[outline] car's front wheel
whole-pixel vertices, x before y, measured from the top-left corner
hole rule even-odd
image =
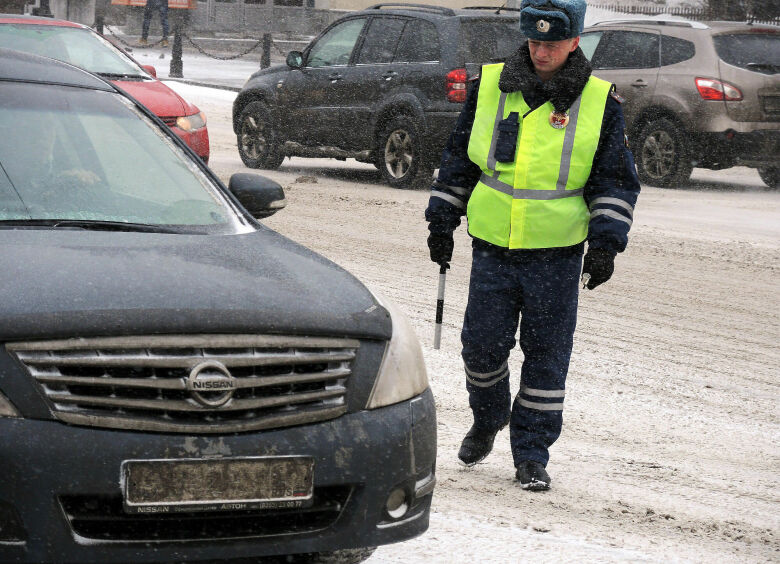
[[[237,142],[240,156],[244,164],[251,168],[277,169],[285,157],[279,150],[269,110],[266,105],[261,102],[251,102],[243,110],[240,115],[240,127],[237,136]]]
[[[642,182],[653,186],[672,187],[677,186],[688,180],[693,168],[689,156],[689,151],[684,138],[684,132],[678,124],[666,118],[661,118],[649,122],[642,127],[639,134],[634,154],[639,178]]]
[[[780,187],[780,167],[767,167],[765,168],[759,168],[758,173],[762,180],[768,187],[776,189],[776,188]]]
[[[392,119],[387,123],[379,134],[377,152],[377,165],[385,181],[390,185],[397,188],[406,188],[415,187],[430,183],[434,168],[427,162],[423,150],[423,142],[421,132],[411,117],[399,116]]]

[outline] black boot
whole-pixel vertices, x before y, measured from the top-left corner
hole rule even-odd
[[[498,429],[493,431],[481,429],[474,425],[470,428],[462,442],[458,454],[459,463],[464,466],[470,467],[485,459],[492,449],[495,437],[499,431],[505,427],[508,423],[508,421]]]
[[[541,491],[549,489],[551,480],[543,465],[536,461],[526,460],[518,464],[516,470],[516,478],[520,483],[523,489],[534,491]]]

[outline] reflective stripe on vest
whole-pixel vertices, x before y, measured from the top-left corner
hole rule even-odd
[[[594,77],[590,78],[581,95],[568,110],[569,122],[564,129],[554,129],[548,120],[555,107],[549,101],[532,111],[520,92],[506,93],[499,91],[498,83],[503,64],[493,64],[482,67],[477,107],[468,146],[468,157],[482,169],[482,175],[469,200],[467,214],[470,235],[500,246],[510,248],[548,248],[574,245],[586,239],[590,214],[582,196],[585,185],[589,177],[600,135],[604,111],[611,84]],[[514,162],[499,162],[496,158],[500,122],[513,112],[521,115]]]

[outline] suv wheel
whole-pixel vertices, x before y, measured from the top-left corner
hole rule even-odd
[[[642,182],[655,186],[676,186],[684,182],[689,178],[693,168],[688,157],[688,152],[680,126],[668,119],[662,118],[647,123],[640,131],[637,148],[635,153],[638,176]]]
[[[776,188],[780,187],[780,167],[768,167],[766,168],[758,168],[758,173],[762,180],[768,187],[772,188]]]
[[[276,141],[268,108],[261,102],[251,102],[242,111],[240,117],[240,128],[237,137],[237,142],[240,156],[244,164],[251,168],[277,169],[285,158],[275,146]]]
[[[433,173],[433,167],[426,160],[423,154],[422,139],[418,129],[412,118],[405,116],[400,116],[390,120],[382,130],[378,138],[377,157],[377,165],[385,181],[390,185],[397,188],[407,188],[429,183]]]

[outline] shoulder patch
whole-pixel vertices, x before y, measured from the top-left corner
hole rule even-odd
[[[475,82],[479,80],[480,79],[480,75],[479,73],[467,79],[467,82]]]

